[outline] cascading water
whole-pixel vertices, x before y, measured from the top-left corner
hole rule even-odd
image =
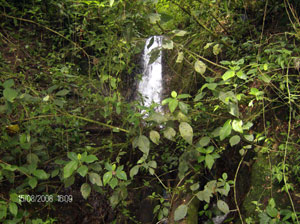
[[[144,99],[144,105],[148,107],[154,102],[159,104],[161,101],[161,94],[163,89],[162,82],[162,58],[161,49],[163,36],[154,36],[147,39],[143,55],[143,76],[140,82],[138,87],[138,91]],[[150,64],[151,53],[155,53],[159,55],[154,62]],[[161,111],[161,107],[156,110]],[[151,52],[155,50],[157,52]]]

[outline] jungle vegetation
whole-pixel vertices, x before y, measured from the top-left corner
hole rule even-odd
[[[0,0],[0,218],[0,222],[9,224],[16,223],[36,224],[43,223],[165,223],[213,223],[213,218],[224,216],[224,223],[299,223],[300,215],[300,116],[299,112],[300,82],[300,22],[299,17],[300,3],[296,0]],[[145,45],[145,40],[154,35],[164,35],[163,47],[165,92],[163,103],[165,113],[157,113],[155,104],[148,108],[135,98],[135,89],[142,76],[140,59]]]

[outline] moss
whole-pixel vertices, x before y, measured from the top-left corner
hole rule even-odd
[[[277,207],[282,208],[286,208],[288,205],[288,198],[280,191],[280,187],[271,182],[271,170],[269,162],[269,157],[265,154],[258,152],[257,154],[257,158],[252,167],[251,176],[251,185],[250,190],[247,195],[243,203],[242,208],[243,218],[250,217],[256,221],[258,221],[258,213],[256,210],[256,205],[251,202],[256,201],[261,204],[260,209],[264,210],[268,204],[269,198],[274,198]],[[274,155],[274,160],[278,159]]]

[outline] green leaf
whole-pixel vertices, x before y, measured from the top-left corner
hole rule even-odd
[[[182,63],[182,62],[184,58],[184,53],[183,52],[179,52],[176,60],[176,63]]]
[[[65,166],[63,170],[63,174],[64,178],[65,179],[71,176],[73,173],[78,167],[78,162],[76,161],[71,160],[73,161],[68,162]]]
[[[165,116],[159,113],[156,113],[152,114],[145,120],[154,121],[160,124],[160,123],[167,122],[168,120]]]
[[[206,201],[208,204],[210,201],[210,197],[212,197],[212,192],[210,190],[204,189],[206,190],[200,191],[196,194],[197,198],[201,201]]]
[[[127,181],[125,180],[127,180],[127,176],[125,172],[124,171],[120,171],[118,172],[117,170],[116,175],[119,179]]]
[[[83,185],[82,183],[80,190],[82,195],[84,199],[87,199],[91,192],[91,188],[89,184],[88,183],[84,183]]]
[[[39,160],[38,156],[37,155],[33,153],[29,153],[26,158],[28,163],[31,164],[32,163],[37,164]]]
[[[158,145],[159,144],[160,136],[160,135],[157,131],[151,130],[150,133],[150,138],[152,142]]]
[[[229,102],[228,107],[229,105],[229,113],[234,116],[237,117],[239,117],[239,110],[238,105],[237,103]]]
[[[199,144],[203,147],[207,146],[210,142],[210,137],[204,136],[206,137],[202,137],[199,142]]]
[[[160,14],[156,13],[150,13],[149,15],[150,23],[153,24],[157,24],[155,23],[160,21]]]
[[[185,218],[185,217],[187,214],[188,207],[184,204],[183,204],[179,206],[178,206],[175,211],[174,214],[174,221],[178,221],[184,218]]]
[[[214,45],[213,49],[213,53],[214,55],[218,55],[221,51],[221,49],[219,45],[220,44],[215,44],[217,45]]]
[[[88,167],[85,165],[80,166],[77,170],[77,174],[78,173],[83,177],[85,177],[88,171]]]
[[[164,39],[163,38],[162,48],[172,50],[173,48],[173,41],[172,40]]]
[[[139,167],[141,166],[137,165],[133,167],[132,167],[130,171],[130,177],[132,178],[138,173],[139,169]]]
[[[117,178],[113,177],[110,181],[109,184],[112,189],[113,189],[117,186],[119,182]]]
[[[13,102],[15,98],[16,98],[18,94],[16,90],[9,88],[5,88],[3,92],[3,95],[6,100],[10,102]]]
[[[243,126],[242,128],[243,124],[243,121],[241,120],[234,120],[232,123],[232,127],[234,131],[241,133],[243,133]]]
[[[251,122],[247,122],[243,127],[244,130],[249,130],[253,125],[253,123]]]
[[[150,161],[149,160],[148,165],[153,168],[157,168],[157,164],[156,161],[152,161],[154,160]]]
[[[44,170],[40,169],[37,169],[33,171],[33,175],[37,177],[39,179],[45,179],[43,180],[48,179],[49,176]]]
[[[195,63],[194,67],[195,71],[201,74],[202,75],[204,74],[206,70],[206,66],[205,63],[201,62],[203,61],[197,60]]]
[[[14,85],[14,80],[12,79],[8,79],[10,80],[6,80],[3,84],[3,86],[5,89],[8,88],[15,86]]]
[[[221,142],[223,140],[231,134],[232,127],[231,126],[231,120],[227,120],[221,129],[219,133],[220,137]]]
[[[93,163],[93,162],[98,160],[98,158],[94,155],[88,155],[88,156],[82,159],[82,161],[87,163],[90,164],[88,163]]]
[[[9,206],[9,209],[10,213],[14,215],[15,216],[17,216],[18,211],[18,207],[16,203],[12,202],[10,202],[8,208]]]
[[[33,189],[37,186],[37,182],[38,184],[37,178],[33,177],[30,177],[28,181],[29,186]]]
[[[194,191],[198,190],[200,186],[199,183],[196,183],[192,185],[191,184],[190,188],[193,192]]]
[[[66,96],[70,91],[66,89],[65,89],[58,91],[56,94],[56,96]]]
[[[225,202],[222,200],[218,200],[217,202],[217,206],[219,209],[221,211],[226,214],[230,212],[229,207],[226,202]]]
[[[188,143],[192,145],[193,135],[193,130],[191,126],[186,122],[181,122],[179,126],[179,131],[184,140],[186,140]]]
[[[96,184],[98,186],[102,186],[102,184],[101,177],[96,173],[93,172],[89,173],[89,179],[92,184]]]
[[[237,77],[241,79],[246,80],[248,79],[248,76],[241,70],[236,73]]]
[[[226,71],[223,75],[222,78],[224,81],[225,81],[235,76],[235,71],[231,70]]]
[[[173,113],[177,107],[178,105],[178,100],[176,99],[171,99],[169,103],[169,109],[171,113]]]
[[[208,168],[211,169],[214,163],[214,158],[209,154],[208,153],[205,157],[205,163]]]
[[[105,187],[107,183],[111,180],[112,176],[112,171],[110,171],[106,172],[103,176],[103,184]]]
[[[109,0],[109,4],[111,8],[112,7],[114,3],[114,0]]]
[[[269,216],[273,218],[276,218],[278,215],[278,210],[275,208],[270,207],[272,206],[267,206],[266,211]]]
[[[168,127],[164,130],[163,134],[164,132],[164,137],[172,141],[174,141],[174,138],[176,134],[176,132],[172,127]]]
[[[188,104],[182,103],[184,102],[179,102],[179,108],[184,114],[188,114]]]
[[[172,31],[175,35],[176,36],[180,36],[180,37],[184,36],[187,32],[188,31],[180,30],[174,30]]]
[[[235,135],[231,137],[229,141],[231,146],[237,145],[240,141],[240,136],[236,135]]]
[[[254,138],[253,134],[249,135],[244,135],[245,139],[251,142],[255,139]]]
[[[145,136],[144,135],[140,135],[138,139],[138,146],[141,151],[147,155],[149,154],[150,147],[150,143],[149,139]]]

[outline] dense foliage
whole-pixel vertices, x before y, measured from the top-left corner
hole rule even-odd
[[[0,0],[1,5],[0,24],[0,130],[0,223],[148,223],[155,222],[182,223],[212,222],[216,216],[238,223],[299,223],[300,214],[299,199],[300,190],[299,115],[300,22],[297,13],[300,8],[299,1],[205,0],[41,0],[19,1]],[[147,38],[153,35],[164,35],[164,40],[162,48],[165,66],[164,70],[166,95],[163,101],[164,113],[157,112],[155,103],[149,109],[135,99],[135,88],[141,76],[140,59]],[[153,50],[152,61],[159,54]]]

